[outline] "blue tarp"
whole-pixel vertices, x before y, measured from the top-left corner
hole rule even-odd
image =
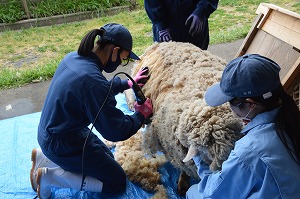
[[[37,129],[41,113],[39,112],[3,120],[0,121],[0,192],[0,198],[6,199],[15,198],[36,198],[36,193],[32,190],[30,182],[29,174],[31,167],[31,150],[39,146],[37,142]],[[112,197],[113,196],[101,196],[95,193],[80,191],[69,189],[64,189],[52,188],[52,198],[84,198],[88,199],[93,198],[99,198],[103,199],[107,198],[126,199],[137,199],[139,198],[144,199],[151,198],[154,194],[145,191],[138,185],[128,181],[126,193]],[[184,198],[177,195],[176,193],[178,176],[179,176],[179,171],[173,167],[170,163],[167,163],[158,170],[162,175],[162,182],[167,190],[168,197],[172,199],[180,199]],[[126,102],[123,94],[121,94],[116,96],[118,104],[117,106],[124,112],[129,114],[131,113],[127,108]],[[96,135],[101,135],[96,133]]]

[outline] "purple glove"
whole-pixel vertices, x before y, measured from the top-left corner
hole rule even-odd
[[[163,29],[165,30],[161,30],[158,32],[159,36],[159,42],[166,42],[171,41],[173,40],[171,34],[170,29]]]
[[[203,22],[197,15],[193,14],[191,14],[188,18],[185,23],[185,25],[190,27],[189,29],[189,33],[192,37],[196,37],[201,31],[202,30]]]
[[[133,79],[139,86],[140,87],[142,88],[144,85],[148,80],[150,76],[148,75],[149,71],[149,69],[146,65],[146,67],[144,67],[138,71],[138,72]],[[131,80],[127,80],[129,81],[127,82],[130,88],[132,88],[133,83],[132,82]]]
[[[146,118],[144,119],[148,119],[153,114],[153,110],[151,101],[148,97],[145,102],[141,105],[140,105],[136,102],[135,101],[134,107],[135,111],[139,112]]]

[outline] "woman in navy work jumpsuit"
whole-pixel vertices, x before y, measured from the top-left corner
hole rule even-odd
[[[90,30],[82,40],[77,52],[72,52],[65,56],[59,65],[53,78],[46,97],[38,129],[38,139],[41,149],[33,149],[32,156],[31,182],[33,189],[37,190],[39,198],[49,198],[51,194],[51,187],[71,188],[79,190],[107,193],[120,193],[126,190],[126,175],[122,168],[114,159],[113,155],[109,149],[88,127],[91,123],[105,139],[112,141],[120,141],[125,140],[134,135],[143,124],[144,120],[152,114],[152,105],[149,99],[142,105],[135,104],[136,112],[132,115],[126,115],[116,107],[115,95],[131,87],[133,83],[129,80],[121,80],[118,76],[109,81],[103,76],[102,71],[112,73],[124,61],[128,62],[128,58],[139,59],[132,51],[132,37],[128,30],[120,24],[110,23],[98,29]],[[141,87],[148,77],[142,70],[133,78]],[[96,37],[98,38],[94,46]]]
[[[208,18],[217,8],[219,0],[145,0],[144,3],[145,9],[151,22],[152,22],[153,36],[154,41],[159,42],[167,41],[171,40],[179,42],[188,42],[193,44],[206,51],[209,43],[209,33]]]

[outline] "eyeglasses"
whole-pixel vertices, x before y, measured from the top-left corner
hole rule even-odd
[[[230,105],[237,107],[239,107],[244,103],[246,102],[245,99],[237,98],[235,98],[229,101]]]
[[[128,65],[130,58],[128,56],[127,58],[123,58],[122,61],[122,66],[124,66]]]

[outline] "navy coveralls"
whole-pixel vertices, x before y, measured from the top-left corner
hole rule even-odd
[[[173,32],[172,33],[173,41],[182,42],[188,42],[193,44],[206,51],[209,43],[209,39],[208,18],[217,8],[219,0],[145,0],[144,3],[145,9],[153,25],[153,35],[154,41],[159,41],[158,30],[169,29]],[[198,15],[203,22],[203,28],[200,34],[193,38],[189,33],[189,27],[185,25],[186,20],[192,13]]]
[[[84,143],[90,131],[88,127],[92,122],[99,133],[106,139],[112,141],[120,141],[125,140],[135,134],[142,125],[144,117],[141,113],[137,112],[130,116],[125,114],[120,110],[115,107],[116,103],[114,96],[119,93],[129,88],[126,80],[122,80],[118,77],[114,78],[111,92],[109,93],[110,82],[103,76],[102,72],[103,66],[99,58],[93,53],[86,57],[80,56],[75,51],[67,55],[61,62],[58,67],[53,78],[44,104],[38,129],[38,141],[44,154],[52,161],[64,169],[74,173],[82,173],[82,155]],[[85,146],[84,161],[84,174],[99,179],[103,184],[102,193],[109,193],[125,191],[126,185],[126,177],[125,173],[119,164],[115,161],[112,153],[102,141],[92,132],[88,138]],[[95,118],[102,104],[103,106],[97,118]],[[105,99],[108,95],[107,101],[104,103]]]

